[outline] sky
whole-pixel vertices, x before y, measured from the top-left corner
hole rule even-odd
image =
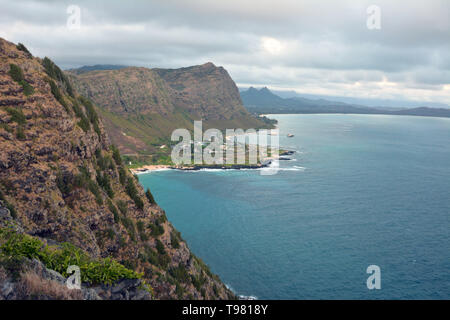
[[[263,86],[278,90],[294,90],[300,93],[368,98],[414,100],[450,104],[450,0],[339,0],[279,0],[275,1],[261,0],[140,0],[55,1],[0,0],[0,37],[25,44],[35,56],[48,56],[63,68],[68,68],[98,64],[117,64],[149,67],[176,68],[211,62],[226,69],[240,87]]]

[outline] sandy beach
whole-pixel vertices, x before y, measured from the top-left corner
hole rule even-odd
[[[130,171],[134,174],[144,173],[152,171],[163,170],[171,168],[171,166],[167,165],[146,165],[141,167],[133,169],[130,169]]]

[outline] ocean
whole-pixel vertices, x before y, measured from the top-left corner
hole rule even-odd
[[[450,119],[400,116],[370,115],[331,115],[271,115],[279,121],[280,146],[296,151],[291,161],[280,161],[281,170],[275,175],[261,175],[258,170],[233,170],[186,172],[169,170],[142,174],[138,177],[143,186],[151,189],[157,202],[166,212],[169,219],[180,232],[193,252],[207,263],[236,294],[266,299],[450,299]],[[377,265],[380,269],[381,289],[369,290],[366,283],[370,274],[366,273],[368,265]],[[291,138],[287,137],[288,132],[295,135]]]

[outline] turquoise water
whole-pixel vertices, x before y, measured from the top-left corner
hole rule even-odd
[[[202,172],[161,171],[140,175],[141,183],[152,190],[158,203],[165,209],[169,219],[181,233],[195,254],[201,257],[237,294],[250,295],[265,299],[450,299],[450,119],[435,118],[355,115],[275,115],[279,121],[281,145],[296,150],[295,161],[281,162],[282,170],[274,176],[262,176],[258,170]],[[368,290],[366,268],[373,263],[381,268],[381,290]],[[293,133],[295,138],[287,138],[286,133]]]

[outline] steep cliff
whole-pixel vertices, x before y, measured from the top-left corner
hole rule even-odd
[[[114,70],[96,70],[79,72],[75,70],[67,71],[68,76],[72,79],[77,90],[101,107],[100,112],[110,137],[123,153],[137,153],[157,156],[170,150],[159,150],[160,145],[169,143],[171,133],[174,129],[181,128],[193,129],[193,120],[203,120],[203,128],[216,128],[220,129],[233,128],[261,128],[270,126],[250,114],[243,106],[238,89],[226,70],[211,63],[207,63],[203,65],[177,69],[152,69],[131,67]]]
[[[0,270],[8,248],[10,253],[29,242],[34,243],[33,251],[20,252],[30,259],[41,257],[47,265],[51,265],[53,254],[41,252],[37,241],[64,248],[63,242],[69,243],[90,260],[111,263],[125,274],[131,274],[114,263],[119,263],[129,270],[142,274],[142,280],[152,287],[156,299],[188,298],[201,299],[216,299],[234,297],[218,277],[212,274],[204,263],[192,254],[180,235],[167,220],[164,211],[156,204],[149,190],[147,194],[122,163],[118,150],[111,146],[108,136],[93,104],[87,99],[79,95],[62,71],[48,59],[35,58],[22,46],[18,46],[0,38],[0,204],[3,217],[0,221],[0,228],[12,228],[19,234],[27,234],[31,239],[9,234],[10,238],[2,240],[0,235]],[[167,109],[161,110],[157,104],[151,106],[148,111],[164,114],[170,110],[171,97],[157,91],[166,83],[155,80],[150,87],[155,89],[148,94],[168,103]],[[106,80],[100,85],[111,92],[119,88]],[[144,77],[146,72],[137,68],[125,71]],[[139,108],[140,101],[136,101],[135,111],[146,112]],[[116,108],[115,98],[107,101]],[[14,239],[15,246],[5,245],[12,241],[7,239]]]

